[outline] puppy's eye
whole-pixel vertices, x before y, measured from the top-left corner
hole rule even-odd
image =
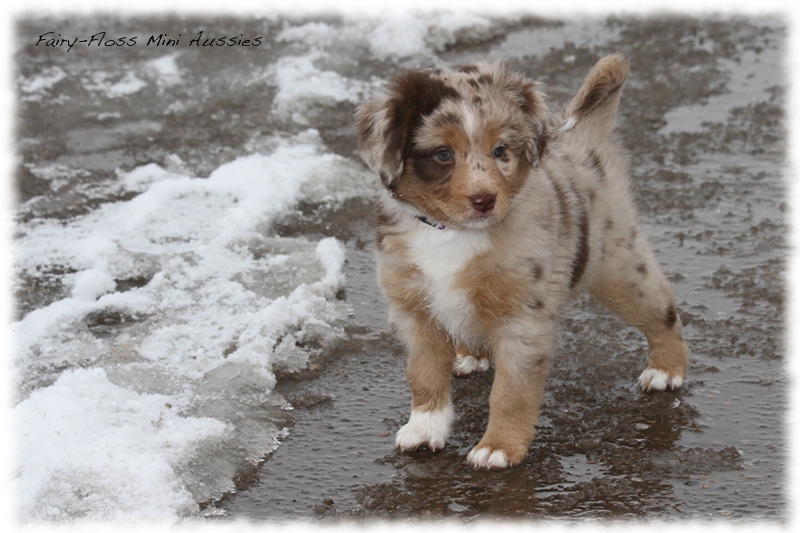
[[[502,158],[506,155],[507,149],[508,148],[504,145],[499,145],[494,148],[494,149],[492,153],[493,157],[498,158]]]
[[[437,161],[445,163],[453,160],[453,154],[451,150],[446,148],[441,148],[434,151],[434,156]]]

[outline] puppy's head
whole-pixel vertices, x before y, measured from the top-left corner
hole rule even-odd
[[[455,73],[436,70],[411,71],[400,74],[391,79],[378,97],[363,104],[356,113],[361,156],[396,199],[412,206],[426,216],[450,226],[469,228],[483,227],[508,215],[514,195],[520,190],[531,168],[541,157],[546,143],[548,114],[543,94],[535,90],[535,83],[507,69],[502,62],[461,66]]]

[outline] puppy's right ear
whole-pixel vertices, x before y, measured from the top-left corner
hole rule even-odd
[[[396,111],[392,110],[391,99],[384,94],[370,101],[364,103],[356,110],[356,121],[358,132],[359,153],[364,162],[375,172],[379,175],[384,186],[388,187],[398,179],[402,173],[404,160],[402,148],[395,144],[389,146],[392,128],[390,115],[395,115]]]
[[[388,187],[394,184],[402,175],[405,159],[411,147],[413,136],[423,120],[435,110],[443,99],[457,97],[457,92],[440,78],[438,70],[424,70],[422,71],[409,71],[399,74],[390,80],[379,95],[359,107],[355,114],[357,124],[360,155],[370,168],[379,175],[384,186]]]

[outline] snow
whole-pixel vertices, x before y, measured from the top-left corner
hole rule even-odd
[[[303,345],[326,345],[338,338],[349,309],[335,297],[344,282],[342,244],[334,239],[283,238],[270,233],[270,223],[302,198],[321,202],[363,193],[364,170],[353,162],[325,151],[315,129],[291,137],[274,139],[274,152],[240,157],[215,169],[208,178],[195,178],[149,164],[119,175],[121,188],[140,193],[129,201],[106,204],[87,214],[67,220],[35,219],[16,228],[16,272],[30,276],[55,266],[74,273],[64,276],[71,289],[67,297],[31,312],[13,326],[17,394],[21,400],[14,410],[23,453],[15,482],[21,520],[59,520],[84,516],[102,520],[176,518],[198,512],[197,502],[214,499],[233,489],[232,478],[241,459],[254,463],[277,446],[280,430],[266,419],[257,425],[247,422],[269,410],[290,408],[269,394],[275,384],[275,371],[300,371],[310,355]],[[222,457],[209,452],[232,446],[244,451],[244,456]],[[144,280],[141,286],[119,291],[121,281],[133,278]],[[194,470],[184,469],[191,458]]]
[[[401,13],[387,18],[371,31],[369,42],[371,53],[377,57],[386,59],[407,57],[423,53],[427,50],[425,39],[427,33],[425,25],[415,15],[408,13]]]
[[[378,19],[353,19],[336,28],[326,23],[286,23],[277,38],[284,50],[267,66],[253,72],[247,83],[269,83],[275,95],[267,109],[287,131],[262,132],[243,142],[244,155],[235,156],[205,177],[194,176],[178,155],[165,153],[164,159],[113,173],[106,182],[90,183],[79,165],[38,164],[28,170],[50,190],[17,207],[13,241],[15,278],[34,280],[57,273],[65,291],[53,301],[30,311],[12,325],[13,427],[18,451],[11,482],[21,523],[95,521],[177,521],[202,515],[200,505],[234,490],[233,479],[245,464],[255,465],[276,449],[286,434],[279,422],[291,405],[273,391],[278,374],[303,370],[313,353],[309,346],[324,350],[341,338],[351,309],[337,297],[344,284],[345,248],[336,238],[278,236],[273,225],[301,202],[336,204],[371,193],[376,180],[356,158],[333,154],[313,125],[329,109],[352,106],[373,92],[380,80],[350,62],[399,61],[426,63],[464,32],[480,35],[489,29],[488,20],[472,15],[395,15]],[[56,66],[16,79],[23,102],[65,102],[70,91],[88,91],[97,102],[93,116],[125,121],[126,98],[153,92],[160,96],[190,83],[189,60],[182,69],[177,51],[145,62],[72,72]],[[94,189],[108,196],[112,191],[120,200],[100,202],[83,214],[67,217],[37,216],[42,206],[70,200],[69,192]],[[167,112],[178,113],[192,102],[166,102]]]
[[[276,80],[278,91],[273,103],[275,114],[305,125],[309,120],[303,116],[313,107],[318,107],[327,103],[349,102],[356,103],[361,100],[369,87],[366,83],[345,78],[333,71],[322,71],[314,65],[315,55],[285,57],[280,59],[275,67],[272,77]]]
[[[40,179],[47,181],[53,191],[57,192],[69,183],[74,177],[88,174],[87,171],[71,169],[63,165],[49,165],[41,167],[34,167],[30,169],[31,173]]]
[[[54,87],[61,81],[67,77],[66,72],[59,67],[47,67],[40,73],[30,78],[21,80],[19,85],[20,89],[25,95],[25,100],[38,101],[43,99],[50,91]]]
[[[143,80],[131,72],[127,72],[121,79],[114,80],[115,76],[107,72],[100,71],[94,73],[87,79],[83,80],[83,86],[88,90],[102,93],[108,98],[119,98],[133,94],[141,90],[147,86],[147,82]]]
[[[396,60],[418,56],[433,57],[433,52],[439,52],[455,42],[458,34],[467,33],[478,36],[491,27],[490,20],[477,15],[466,13],[444,13],[428,16],[405,12],[398,12],[384,18],[372,29],[367,40],[372,54],[378,58],[386,60]]]
[[[170,397],[158,394],[140,394],[111,383],[102,368],[67,370],[52,386],[36,391],[15,409],[20,449],[25,450],[18,466],[20,474],[13,482],[13,491],[21,497],[21,515],[38,519],[57,520],[77,515],[103,520],[137,521],[189,514],[196,504],[175,473],[187,453],[201,440],[223,438],[229,425],[215,419],[180,416]],[[119,489],[120,480],[124,480],[124,491]],[[116,476],[101,475],[105,471]]]
[[[159,86],[170,86],[182,83],[181,72],[176,60],[180,55],[179,51],[148,62],[147,66],[156,76],[156,81]]]
[[[94,301],[104,294],[113,292],[116,288],[116,282],[108,273],[101,270],[94,269],[90,269],[81,272],[74,277],[74,285],[71,292],[73,298],[90,302]]]

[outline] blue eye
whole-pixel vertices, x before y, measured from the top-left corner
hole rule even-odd
[[[448,162],[453,160],[453,154],[451,150],[446,148],[442,148],[435,151],[433,156],[440,162]]]
[[[503,158],[506,154],[507,147],[504,145],[499,145],[494,148],[493,153],[493,157],[498,158]]]

